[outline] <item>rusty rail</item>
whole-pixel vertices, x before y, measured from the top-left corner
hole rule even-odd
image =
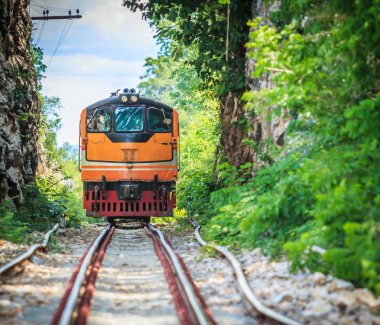
[[[68,284],[64,295],[57,309],[51,322],[51,324],[67,325],[73,323],[73,316],[76,311],[78,311],[78,313],[74,324],[85,324],[89,313],[90,305],[98,272],[106,250],[110,242],[116,227],[107,224],[105,228],[93,242],[89,247],[78,263]],[[84,285],[86,286],[83,295],[81,292]],[[88,277],[87,275],[89,268],[90,270]],[[78,306],[78,300],[80,300],[79,307]]]
[[[246,279],[240,264],[236,257],[231,253],[225,247],[217,245],[210,245],[200,237],[200,227],[194,219],[190,219],[191,224],[195,229],[195,236],[199,244],[203,246],[207,246],[211,247],[223,255],[229,262],[233,268],[240,288],[244,296],[254,309],[262,315],[268,318],[277,323],[289,325],[299,325],[301,324],[263,305],[261,302],[252,291]]]
[[[165,274],[176,305],[177,313],[182,324],[216,324],[216,323],[211,314],[200,295],[200,293],[195,287],[189,273],[183,268],[183,264],[171,246],[169,241],[165,237],[160,230],[148,223],[146,226],[145,230],[152,239],[155,247],[156,252],[164,268]]]
[[[47,245],[51,234],[58,228],[59,224],[57,224],[59,223],[55,224],[51,230],[50,230],[45,234],[43,242],[40,244],[35,244],[30,247],[25,253],[19,256],[13,260],[7,263],[3,266],[0,269],[0,276],[4,275],[5,274],[13,268],[28,259],[33,255],[34,255],[36,251],[42,250],[46,250]]]

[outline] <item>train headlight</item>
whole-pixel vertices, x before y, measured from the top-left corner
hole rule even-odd
[[[122,95],[121,97],[121,101],[124,103],[128,101],[128,96]]]
[[[130,98],[131,102],[136,103],[138,100],[138,96],[134,95],[133,94]]]

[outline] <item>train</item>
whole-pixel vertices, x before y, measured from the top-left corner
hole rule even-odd
[[[83,184],[83,206],[88,217],[102,217],[112,223],[116,218],[128,220],[133,219],[148,220],[152,217],[173,216],[173,210],[176,206],[176,182],[178,177],[179,163],[178,157],[179,143],[179,118],[177,110],[161,102],[141,96],[135,89],[126,88],[121,91],[112,92],[110,97],[99,101],[83,109],[80,116],[79,145],[79,167]]]

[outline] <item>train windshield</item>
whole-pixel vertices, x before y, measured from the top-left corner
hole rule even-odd
[[[148,110],[148,131],[155,132],[163,132],[167,133],[172,131],[172,113],[165,110],[161,108],[149,107]]]
[[[144,127],[144,108],[140,106],[131,106],[127,107],[117,107],[115,110],[115,131],[120,132],[136,132],[143,131]]]

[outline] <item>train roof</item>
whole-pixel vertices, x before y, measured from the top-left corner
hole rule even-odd
[[[117,105],[117,104],[125,106],[136,105],[141,104],[150,105],[168,110],[173,110],[173,108],[172,107],[165,104],[156,100],[141,96],[139,96],[139,100],[135,103],[122,103],[119,96],[117,95],[95,102],[84,109],[88,110],[92,110],[105,105]]]

